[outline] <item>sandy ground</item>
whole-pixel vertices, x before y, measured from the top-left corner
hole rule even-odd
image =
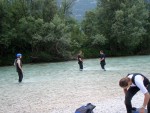
[[[43,64],[41,69],[41,65],[24,65],[24,78],[21,84],[17,83],[17,73],[13,71],[15,67],[9,66],[11,67],[4,67],[0,68],[0,73],[1,71],[0,78],[0,113],[74,113],[76,109],[83,105],[91,103],[97,106],[94,110],[94,113],[126,113],[124,103],[124,94],[122,89],[118,85],[118,81],[123,77],[129,72],[141,72],[146,75],[150,78],[149,70],[147,66],[144,72],[141,67],[128,69],[124,65],[122,69],[118,69],[108,68],[113,65],[108,65],[106,72],[102,71],[99,67],[89,68],[85,66],[84,71],[74,70],[69,68],[65,69],[60,67],[67,65],[62,63],[55,71],[52,66],[58,64]],[[143,100],[143,94],[139,91],[134,98],[132,102],[134,107],[141,107]],[[69,61],[70,65],[77,66],[76,62],[70,62]],[[50,69],[47,71],[43,71],[47,68]]]

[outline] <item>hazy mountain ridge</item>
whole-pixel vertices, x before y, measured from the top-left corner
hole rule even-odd
[[[73,14],[72,16],[76,18],[78,20],[82,20],[85,14],[85,12],[95,8],[97,3],[97,0],[76,0],[74,5],[73,6],[72,10]],[[150,3],[150,0],[143,0],[146,2]],[[57,0],[59,4],[60,4],[62,0]]]
[[[94,9],[96,6],[97,0],[76,0],[73,6],[72,11],[73,15],[72,16],[76,18],[78,20],[82,20],[84,15],[85,15],[85,12],[89,10]],[[62,0],[57,0],[59,4],[60,4]]]

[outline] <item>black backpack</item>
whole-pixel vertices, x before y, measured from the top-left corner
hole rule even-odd
[[[75,113],[94,113],[93,110],[96,106],[90,103],[89,103],[85,106],[81,106],[80,108],[76,109]]]

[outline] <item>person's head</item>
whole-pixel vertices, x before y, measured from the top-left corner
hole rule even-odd
[[[103,54],[103,50],[100,50],[100,54]]]
[[[21,53],[17,53],[19,54],[16,54],[17,59],[18,58],[22,58],[22,54]]]
[[[122,88],[126,89],[130,86],[131,82],[131,80],[127,77],[123,78],[119,81],[119,86]]]

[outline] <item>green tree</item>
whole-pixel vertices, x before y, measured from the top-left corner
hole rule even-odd
[[[150,43],[149,45],[150,41],[150,31],[149,33],[150,29],[150,3],[145,4],[147,5],[148,13],[149,16],[148,17],[146,25],[143,27],[146,29],[146,33],[143,37],[143,39],[140,43],[140,44],[136,50],[137,53],[140,54],[149,54],[150,52]]]
[[[44,0],[43,11],[43,20],[47,22],[48,22],[52,20],[53,20],[54,15],[57,13],[57,5],[56,0]]]
[[[137,53],[142,50],[139,48],[143,47],[145,48],[149,46],[145,46],[142,44],[149,40],[147,33],[148,35],[147,29],[149,29],[148,24],[149,22],[147,21],[149,16],[148,13],[148,8],[146,7],[146,3],[142,0],[136,0],[138,1],[132,0],[98,0],[96,9],[92,11],[88,11],[85,16],[83,21],[82,22],[82,29],[86,36],[86,40],[84,44],[85,46],[90,48],[91,47],[96,49],[91,51],[96,51],[97,48],[106,50],[111,55],[118,55],[135,54]],[[127,49],[125,49],[128,48],[128,52]]]
[[[84,44],[83,48],[84,47],[85,56],[90,57],[97,57],[99,53],[99,51],[98,53],[99,49],[103,49],[105,46],[107,42],[107,38],[106,40],[105,35],[104,36],[101,32],[101,30],[99,30],[98,19],[99,19],[97,15],[98,15],[97,9],[94,10],[86,12],[86,14],[83,21],[82,20],[81,26],[84,33],[86,37],[83,46]]]
[[[73,3],[77,0],[62,0],[62,2],[59,8],[59,11],[58,12],[61,18],[64,19],[70,18],[70,17],[72,14],[72,6],[75,4]]]
[[[146,31],[146,29],[144,27],[147,21],[146,21],[148,17],[148,11],[145,6],[145,3],[142,1],[137,1],[139,2],[132,1],[133,5],[130,4],[130,1],[126,1],[123,3],[121,3],[120,8],[120,10],[117,10],[115,13],[115,21],[112,25],[112,33],[113,35],[111,36],[114,40],[116,36],[116,41],[115,41],[118,46],[118,49],[122,50],[126,50],[126,48],[131,48],[127,50],[133,51],[136,47],[137,48],[140,43],[143,39],[143,35],[145,35]]]

